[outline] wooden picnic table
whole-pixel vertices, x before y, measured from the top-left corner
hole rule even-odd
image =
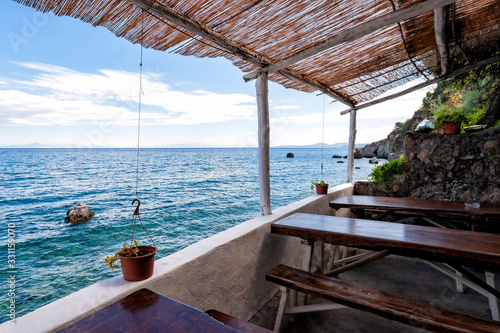
[[[478,226],[487,219],[496,219],[500,220],[500,205],[488,203],[481,203],[479,207],[473,207],[465,202],[455,201],[407,198],[347,195],[336,199],[330,202],[329,206],[335,209],[348,208],[354,210],[357,218],[364,218],[364,212],[367,210],[373,210],[397,213],[416,214],[414,215],[422,214],[433,218],[440,214],[463,217],[467,218],[471,225],[471,230],[478,230]]]
[[[309,271],[311,260],[312,249],[315,241],[323,242],[357,248],[381,251],[357,261],[362,264],[378,259],[386,255],[393,254],[426,260],[429,264],[443,273],[474,288],[488,298],[493,318],[498,321],[500,317],[498,311],[497,300],[500,296],[500,292],[494,286],[494,272],[500,269],[500,234],[495,234],[462,230],[437,228],[417,225],[399,224],[390,222],[367,220],[354,218],[297,213],[271,224],[271,232],[275,234],[297,237],[308,241],[302,243],[309,245],[309,250],[304,252],[302,270]],[[486,282],[474,276],[461,266],[485,269]],[[463,280],[461,276],[456,277],[454,273],[439,267],[434,261],[449,264],[453,269],[467,277],[470,281]],[[342,266],[339,270],[334,270],[324,274],[328,276],[336,275],[345,270]],[[352,265],[352,269],[360,265],[355,262],[346,266]]]
[[[93,332],[91,333],[104,332],[108,333],[115,332],[165,332],[178,333],[187,332],[191,333],[196,332],[214,332],[233,333],[239,331],[225,325],[199,310],[186,305],[147,289],[141,289],[77,322],[59,332]]]

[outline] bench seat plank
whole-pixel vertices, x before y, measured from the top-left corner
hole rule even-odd
[[[325,242],[353,247],[377,250],[389,249],[392,253],[435,261],[457,263],[463,266],[467,265],[498,269],[500,265],[500,234],[494,234],[451,229],[445,229],[416,225],[398,224],[387,222],[332,216],[297,213],[272,224],[271,229],[272,233],[309,239],[320,240]]]
[[[441,332],[500,332],[500,323],[494,321],[440,308],[423,303],[388,294],[380,291],[332,278],[299,270],[283,265],[279,265],[267,273],[266,278],[267,280],[297,291],[319,296],[334,302],[354,308],[373,313],[402,323],[409,324],[414,321],[424,324],[426,330]]]

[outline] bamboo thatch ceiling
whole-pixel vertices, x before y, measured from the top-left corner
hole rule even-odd
[[[254,72],[264,66],[276,63],[328,40],[341,38],[335,45],[271,72],[268,78],[286,87],[308,92],[321,90],[351,106],[372,99],[386,91],[423,75],[432,76],[431,72],[440,73],[442,66],[435,35],[433,9],[448,4],[443,34],[450,57],[462,62],[471,57],[473,61],[492,56],[500,43],[500,0],[460,0],[456,1],[436,0],[419,1],[401,0],[149,0],[13,0],[41,11],[78,18],[95,26],[103,26],[118,36],[157,50],[170,50],[180,54],[201,57],[225,57],[245,72]],[[349,33],[369,21],[406,10],[422,3],[438,3],[434,7],[421,14],[386,25],[349,40]]]

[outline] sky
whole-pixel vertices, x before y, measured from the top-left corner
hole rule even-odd
[[[244,73],[224,58],[213,59],[189,57],[147,49],[143,50],[143,69],[142,84],[140,78],[141,46],[114,35],[103,27],[95,27],[76,19],[39,12],[10,0],[1,0],[0,8],[0,147],[22,146],[36,144],[53,147],[137,147],[140,97],[140,147],[257,147],[257,110],[255,98],[255,81],[245,83],[242,77]],[[348,141],[349,129],[349,116],[339,114],[348,107],[318,93],[306,93],[284,88],[270,81],[269,91],[271,146],[306,145],[323,142],[329,144]],[[409,119],[419,107],[429,87],[391,101],[360,110],[357,117],[357,143],[367,143],[384,139],[394,127],[395,123]]]

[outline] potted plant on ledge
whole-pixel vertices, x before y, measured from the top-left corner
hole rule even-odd
[[[321,182],[317,182],[311,181],[311,190],[315,188],[313,187],[316,187],[316,193],[319,194],[327,194],[328,192],[328,184],[323,180],[319,181]]]
[[[136,224],[138,218],[140,224],[147,234],[154,245],[154,242],[144,226],[140,220],[139,211],[140,201],[136,199],[132,202],[132,206],[137,200],[138,204],[136,209],[126,238],[123,245],[122,249],[111,256],[107,256],[105,260],[106,264],[112,269],[119,268],[115,263],[119,258],[122,268],[123,278],[128,281],[139,281],[144,280],[152,276],[154,269],[154,261],[157,250],[156,246],[140,246],[134,238]],[[129,246],[127,246],[127,241],[132,230],[132,233]]]
[[[443,134],[459,134],[461,129],[461,123],[466,120],[466,115],[463,108],[456,108],[449,106],[445,104],[441,104],[436,107],[434,114],[434,118],[433,122],[435,127],[443,129]]]

